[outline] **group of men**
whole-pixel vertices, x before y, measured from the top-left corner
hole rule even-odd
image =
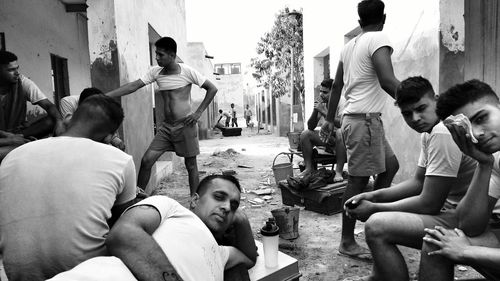
[[[222,280],[224,271],[237,265],[249,268],[255,263],[257,252],[248,220],[238,208],[241,188],[237,179],[231,176],[211,175],[199,182],[196,159],[199,152],[196,123],[217,92],[217,88],[197,71],[186,65],[176,62],[176,43],[172,38],[164,37],[155,42],[158,66],[152,67],[144,77],[105,94],[94,88],[86,88],[79,97],[68,97],[61,100],[60,112],[30,79],[20,74],[16,55],[7,51],[0,52],[0,149],[2,157],[0,169],[0,254],[9,280],[97,280]],[[165,101],[165,119],[142,160],[138,178],[132,157],[123,151],[123,143],[115,134],[125,115],[120,105],[114,98],[131,93],[152,82],[156,82]],[[164,151],[172,151],[184,158],[188,172],[191,198],[189,210],[166,196],[152,196],[140,202],[137,193],[138,188],[145,188],[149,180],[151,166]],[[30,124],[26,122],[27,101],[40,106],[47,112],[48,116]],[[207,91],[205,98],[194,112],[191,107],[190,94],[193,83]],[[197,267],[196,272],[191,269],[193,261]],[[188,235],[190,243],[183,243]]]
[[[248,218],[238,209],[241,189],[238,180],[231,176],[211,175],[199,181],[196,158],[199,153],[196,123],[217,92],[217,88],[201,74],[187,65],[176,62],[176,42],[165,36],[155,43],[158,66],[153,67],[141,78],[108,93],[84,91],[77,101],[61,102],[61,114],[32,81],[20,74],[16,55],[5,51],[0,52],[0,230],[0,252],[9,280],[179,280],[222,280],[224,270],[239,265],[253,267],[257,253]],[[395,77],[391,62],[392,46],[382,30],[385,22],[384,5],[381,0],[364,0],[357,4],[361,33],[343,47],[334,81],[325,79],[306,131],[301,135],[304,157],[310,160],[312,145],[334,146],[341,161],[337,163],[337,174],[341,173],[345,160],[348,165],[348,183],[343,197],[344,207],[339,255],[373,261],[372,274],[358,280],[409,280],[408,270],[398,244],[422,250],[419,280],[453,280],[453,264],[470,264],[490,280],[500,280],[500,233],[488,227],[489,217],[500,196],[500,110],[500,101],[490,86],[477,80],[466,81],[437,96],[428,80],[417,75],[399,82]],[[122,107],[112,98],[130,94],[155,81],[165,101],[165,119],[142,159],[138,176],[131,156],[109,145],[124,117]],[[387,100],[386,93],[392,97],[409,127],[421,134],[420,154],[413,177],[390,186],[400,165],[385,136],[381,115]],[[174,151],[185,160],[191,195],[189,210],[167,197],[155,195],[137,203],[137,187],[144,189],[148,183],[152,166],[165,151]],[[26,122],[26,101],[42,107],[49,115],[30,124]],[[193,112],[190,100],[192,83],[208,91],[199,107]],[[357,243],[354,236],[354,227],[357,219],[365,222],[367,250]],[[445,121],[450,116],[460,114],[470,121],[470,131],[466,125]],[[319,137],[312,133],[322,115],[326,120]],[[374,190],[367,190],[368,179],[375,175]],[[232,114],[225,118],[234,118],[233,126],[237,124],[233,103]],[[313,168],[307,159],[305,174]],[[123,143],[117,142],[115,146],[123,149]]]
[[[222,109],[219,109],[219,119],[218,119],[214,128],[218,128],[222,130],[224,128],[234,127],[238,127],[237,118],[237,112],[236,112],[234,103],[231,103],[230,108],[231,106],[230,112],[223,111]],[[247,128],[248,127],[252,127],[250,126],[254,124],[251,124],[252,112],[247,103],[245,110],[244,111],[244,116]],[[222,124],[221,120],[224,120],[224,124]]]
[[[410,77],[400,82],[395,77],[391,61],[392,47],[382,31],[385,22],[384,3],[379,0],[363,0],[358,5],[359,22],[362,32],[345,45],[342,51],[327,107],[325,127],[341,133],[332,134],[343,140],[347,156],[348,170],[348,183],[343,197],[344,207],[341,242],[339,248],[339,254],[358,259],[373,260],[373,270],[370,276],[351,278],[345,280],[409,280],[409,273],[404,259],[397,246],[402,245],[422,250],[419,280],[453,280],[453,265],[457,263],[471,265],[490,280],[500,280],[500,271],[497,266],[500,261],[500,233],[490,229],[488,222],[500,194],[500,153],[492,154],[500,150],[500,101],[490,86],[475,79],[452,87],[440,95],[436,95],[429,81],[421,76]],[[421,134],[420,154],[413,177],[395,185],[389,186],[400,165],[385,137],[381,116],[386,100],[386,93],[393,98],[403,118],[410,128]],[[365,249],[356,242],[353,231],[356,219],[366,222],[365,227],[366,241],[370,249]],[[465,116],[462,123],[452,122],[445,119],[461,114]],[[326,109],[317,102],[311,120]],[[370,176],[376,176],[373,190],[367,190],[367,184]],[[344,104],[338,109],[342,94],[345,99]],[[340,115],[340,129],[335,129],[337,123]],[[304,139],[312,133],[302,133]],[[311,123],[310,130],[318,123]],[[466,129],[469,120],[471,129]],[[312,145],[321,145],[319,140]]]

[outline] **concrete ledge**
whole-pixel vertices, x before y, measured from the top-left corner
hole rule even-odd
[[[157,161],[153,167],[152,170],[150,180],[145,190],[147,194],[151,194],[153,191],[158,185],[163,178],[171,174],[173,169],[173,165],[172,161]]]

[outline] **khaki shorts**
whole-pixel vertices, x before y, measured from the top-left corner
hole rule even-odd
[[[176,155],[183,157],[193,157],[199,154],[198,131],[197,123],[191,126],[184,126],[183,121],[185,119],[181,119],[172,124],[165,122],[162,123],[148,149],[155,151],[175,151]]]
[[[395,155],[386,139],[382,121],[380,117],[380,113],[368,113],[366,114],[344,114],[342,121],[342,125],[341,129],[346,149],[348,162],[348,174],[354,176],[371,176],[385,172],[385,160]]]

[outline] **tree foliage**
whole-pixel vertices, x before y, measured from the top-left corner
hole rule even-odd
[[[290,11],[289,8],[285,8],[276,15],[273,27],[270,32],[266,32],[257,45],[257,54],[259,55],[251,60],[251,64],[257,75],[253,75],[265,88],[272,87],[272,92],[273,96],[278,97],[282,96],[290,91],[291,79],[291,56],[293,48],[293,55],[294,83],[295,91],[299,92],[301,96],[304,91],[303,42],[303,25],[302,10],[298,11]]]

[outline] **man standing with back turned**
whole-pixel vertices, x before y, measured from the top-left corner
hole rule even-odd
[[[365,190],[370,176],[378,175],[374,185],[374,189],[389,187],[399,167],[397,159],[385,137],[381,114],[386,102],[385,92],[394,98],[396,89],[399,83],[394,74],[391,59],[391,55],[393,50],[387,37],[382,31],[386,17],[384,13],[384,3],[379,0],[363,0],[358,5],[359,24],[362,30],[360,34],[345,45],[341,54],[328,106],[327,120],[333,130],[333,123],[341,92],[344,91],[346,101],[344,109],[341,129],[347,152],[349,178],[347,187],[343,198],[343,202]],[[360,246],[354,238],[355,219],[350,218],[343,213],[342,234],[339,250],[340,254],[352,257],[365,259],[369,258],[369,251]]]
[[[148,84],[156,82],[165,102],[165,119],[142,159],[137,183],[140,188],[145,189],[149,181],[152,167],[158,158],[166,151],[175,151],[178,156],[184,157],[189,179],[190,195],[194,194],[199,182],[197,162],[196,157],[199,153],[198,134],[197,122],[202,113],[206,109],[217,93],[217,88],[199,72],[185,64],[176,62],[177,45],[173,38],[164,37],[155,42],[157,66],[153,66],[143,77],[133,82],[128,83],[106,94],[112,97],[118,97],[132,93]],[[191,93],[192,84],[196,84],[207,91],[206,96],[196,111],[192,112]]]

